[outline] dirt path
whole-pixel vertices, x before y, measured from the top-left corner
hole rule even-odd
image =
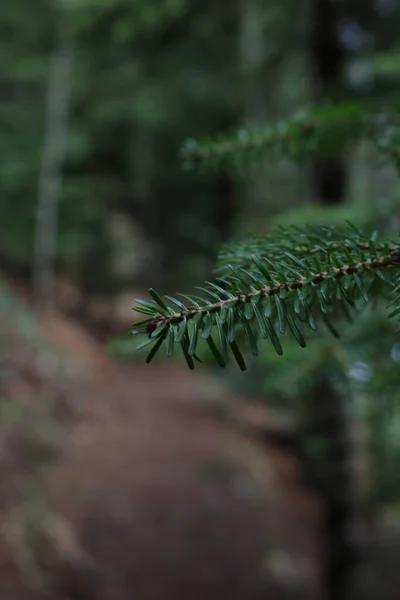
[[[38,597],[59,600],[241,600],[316,599],[317,512],[312,498],[300,488],[292,458],[246,437],[222,420],[214,409],[222,402],[233,402],[234,398],[224,398],[207,373],[189,372],[180,364],[168,361],[159,365],[122,365],[112,361],[98,345],[70,322],[55,319],[43,324],[43,330],[93,375],[91,384],[72,391],[75,420],[69,425],[63,453],[45,473],[41,493],[46,512],[33,513],[33,522],[25,526],[26,514],[17,507],[12,517],[16,528],[11,551],[0,544],[0,597],[5,600],[34,600]],[[53,357],[48,353],[41,362],[45,376]],[[47,587],[49,593],[44,596],[23,586]],[[28,370],[32,361],[28,351],[24,360]],[[29,385],[24,396],[30,399]]]
[[[52,509],[72,523],[80,549],[73,561],[77,564],[94,562],[93,570],[88,567],[84,578],[80,568],[78,579],[69,585],[85,588],[85,598],[157,600],[182,599],[233,599],[262,598],[268,589],[273,595],[268,598],[300,597],[301,588],[309,590],[304,597],[311,600],[310,589],[313,585],[317,525],[314,518],[290,499],[277,473],[277,457],[267,457],[265,450],[222,423],[210,410],[213,392],[203,375],[189,373],[180,365],[169,362],[159,366],[118,366],[106,385],[91,390],[91,396],[83,403],[80,421],[71,432],[66,454],[51,476],[48,491]],[[95,584],[101,581],[101,590]]]

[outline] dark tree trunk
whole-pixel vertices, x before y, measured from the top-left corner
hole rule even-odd
[[[216,185],[217,191],[217,197],[214,218],[214,223],[218,233],[218,244],[225,243],[230,239],[233,222],[233,219],[236,213],[236,192],[234,179],[228,174],[222,173],[218,176]]]
[[[317,485],[324,502],[324,553],[323,584],[327,600],[345,600],[349,598],[355,554],[352,545],[351,532],[354,513],[354,480],[351,468],[352,460],[352,453],[349,430],[349,415],[347,399],[341,396],[335,389],[330,380],[329,374],[324,374],[310,395],[308,409],[311,415],[314,430],[322,442],[323,454],[321,462],[317,466]],[[309,42],[309,58],[312,92],[314,99],[320,101],[338,98],[343,90],[343,75],[346,56],[339,40],[340,3],[333,0],[312,0],[311,27]],[[337,205],[344,201],[346,192],[347,176],[344,156],[336,156],[328,159],[316,159],[311,166],[311,182],[316,203],[327,205]]]
[[[307,422],[303,424],[303,435],[306,440],[312,439],[318,443],[319,456],[304,459],[304,465],[307,477],[306,483],[316,490],[323,499],[323,544],[324,558],[322,580],[326,600],[348,600],[351,594],[355,553],[352,541],[352,531],[354,519],[354,481],[352,463],[353,456],[348,398],[336,391],[329,378],[329,373],[324,373],[319,376],[318,381],[307,397],[306,403],[307,411]]]
[[[340,95],[343,89],[343,76],[346,57],[345,51],[339,41],[339,23],[341,16],[339,11],[340,3],[333,0],[313,0],[312,9],[310,18],[309,59],[311,90],[311,94],[314,99],[320,101],[336,99]],[[341,155],[327,159],[320,159],[313,162],[311,166],[311,176],[316,198],[319,203],[328,204],[339,204],[344,200],[347,177],[344,159]]]

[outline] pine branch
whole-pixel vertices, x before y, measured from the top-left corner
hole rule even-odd
[[[289,332],[301,347],[307,346],[302,330],[306,326],[313,330],[317,330],[317,322],[321,319],[334,335],[338,335],[331,318],[337,320],[339,313],[349,318],[361,303],[368,302],[369,297],[387,297],[390,292],[393,296],[391,318],[400,314],[400,245],[390,241],[378,243],[372,238],[366,238],[356,231],[344,238],[342,232],[331,229],[328,236],[325,230],[300,232],[299,239],[292,233],[280,232],[259,241],[258,252],[245,254],[246,266],[225,265],[224,275],[200,288],[204,296],[177,294],[187,302],[168,296],[162,298],[151,288],[152,302],[138,300],[133,309],[145,315],[144,319],[133,324],[133,333],[147,334],[148,339],[137,347],[152,346],[146,362],[150,362],[165,343],[167,356],[172,356],[176,345],[180,345],[189,367],[194,369],[194,360],[199,360],[197,354],[200,339],[205,340],[219,365],[225,367],[230,350],[242,371],[247,367],[237,342],[239,330],[244,332],[251,354],[258,355],[258,338],[268,338],[279,355],[283,353],[279,336]],[[275,256],[271,260],[268,250],[271,242]]]
[[[271,155],[290,159],[296,162],[301,162],[313,156],[326,157],[341,153],[352,144],[363,139],[369,140],[375,147],[379,155],[386,161],[394,161],[395,165],[400,169],[400,124],[398,111],[393,109],[384,113],[366,108],[363,104],[351,103],[345,103],[327,107],[307,109],[282,122],[254,129],[241,129],[231,135],[222,136],[204,141],[188,140],[180,152],[187,168],[202,165],[210,169],[231,169],[236,172],[250,169],[259,160]]]

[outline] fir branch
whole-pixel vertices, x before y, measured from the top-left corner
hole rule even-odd
[[[231,169],[235,171],[247,170],[254,165],[257,158],[263,158],[267,155],[279,156],[300,162],[314,156],[324,157],[333,156],[344,151],[352,144],[363,139],[369,140],[383,159],[394,162],[400,168],[400,133],[399,112],[393,110],[385,112],[368,109],[363,104],[353,103],[344,103],[327,107],[311,108],[301,111],[290,118],[272,125],[251,129],[242,128],[235,133],[203,141],[189,140],[185,143],[181,151],[181,156],[188,169],[200,164],[211,169]]]
[[[255,254],[269,260],[281,260],[285,252],[291,252],[298,256],[301,256],[303,260],[318,254],[356,248],[367,251],[373,247],[375,252],[379,253],[397,249],[396,243],[376,244],[376,231],[368,239],[349,222],[347,228],[341,229],[332,226],[322,225],[315,227],[306,227],[292,226],[286,229],[282,227],[275,231],[264,236],[251,236],[245,242],[225,244],[218,253],[218,266],[214,272],[220,275],[229,271],[230,264],[244,268],[251,266],[251,256]]]
[[[152,302],[138,300],[134,309],[147,317],[133,325],[133,332],[145,334],[149,337],[141,346],[153,344],[147,360],[151,360],[165,342],[168,356],[173,356],[176,343],[181,346],[190,369],[194,367],[193,358],[197,359],[199,339],[205,340],[219,365],[225,367],[230,349],[240,368],[245,369],[245,362],[237,343],[239,329],[245,334],[251,353],[258,354],[257,337],[268,338],[279,355],[283,352],[279,336],[289,332],[301,347],[307,345],[301,329],[306,325],[314,331],[317,327],[317,321],[321,319],[335,336],[336,331],[330,319],[337,319],[338,309],[349,317],[360,302],[368,302],[370,296],[386,296],[390,290],[394,296],[391,317],[400,315],[400,275],[393,267],[400,266],[400,246],[392,242],[376,243],[373,239],[363,238],[357,230],[340,242],[332,240],[336,236],[339,241],[344,234],[331,230],[331,239],[325,239],[320,230],[318,244],[311,242],[316,232],[307,232],[309,254],[304,257],[295,237],[281,234],[281,250],[278,250],[279,235],[275,234],[274,247],[280,258],[272,260],[262,253],[251,253],[249,264],[244,267],[228,264],[226,276],[205,284],[201,289],[205,297],[179,294],[186,302],[168,296],[163,299],[151,288]],[[262,250],[269,247],[267,238]],[[213,333],[218,341],[214,342]]]

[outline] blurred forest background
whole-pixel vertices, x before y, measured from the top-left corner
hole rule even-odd
[[[220,244],[250,233],[264,234],[277,224],[339,222],[347,219],[369,230],[398,233],[400,200],[398,176],[393,166],[382,164],[366,141],[327,161],[296,165],[274,157],[248,176],[186,168],[179,151],[188,138],[200,139],[249,126],[282,121],[314,102],[354,100],[398,107],[400,96],[400,7],[397,0],[18,0],[0,3],[0,285],[0,589],[2,598],[156,599],[398,598],[400,535],[399,523],[400,406],[398,399],[400,347],[379,314],[347,328],[342,343],[317,335],[306,352],[290,347],[282,360],[266,349],[245,375],[230,367],[223,375],[207,364],[193,376],[178,361],[145,366],[128,333],[133,319],[132,304],[151,284],[164,293],[188,290],[210,276]],[[339,440],[341,458],[331,458],[329,437]]]

